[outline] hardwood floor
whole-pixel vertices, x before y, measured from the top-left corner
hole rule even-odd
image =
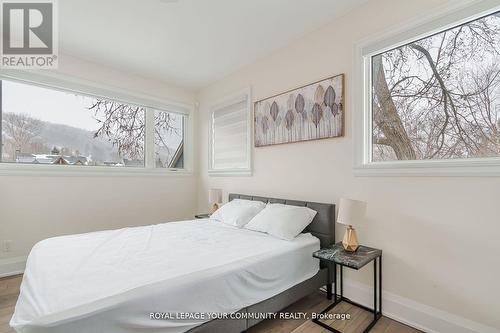
[[[276,319],[264,321],[249,329],[247,333],[329,333],[329,331],[314,323],[310,320],[285,320]],[[347,313],[351,314],[351,319],[342,321],[323,321],[332,327],[345,333],[354,333],[363,332],[364,329],[372,319],[372,314],[348,303],[342,302],[329,312],[338,314]],[[318,313],[329,305],[330,301],[326,300],[325,294],[319,291],[304,298],[285,309],[281,312],[305,312],[309,315],[313,312]],[[420,333],[420,331],[386,317],[381,317],[369,333]]]
[[[14,311],[14,307],[19,293],[19,289],[22,277],[21,275],[12,277],[4,278],[0,278],[0,333],[14,333],[15,331],[10,328],[9,323],[11,317]]]
[[[296,320],[274,319],[272,320],[266,320],[251,328],[246,332],[251,333],[327,333],[328,331],[308,320]],[[14,310],[15,303],[17,299],[22,276],[13,276],[15,277],[0,278],[0,333],[16,333],[9,326],[9,322]],[[325,321],[329,325],[345,333],[354,333],[361,332],[367,325],[371,319],[371,313],[353,306],[347,303],[340,303],[330,313],[348,313],[352,316],[350,320],[338,321]],[[309,315],[313,312],[319,312],[329,304],[323,293],[318,291],[318,292],[302,299],[288,307],[282,312],[305,312]],[[420,331],[385,317],[382,317],[373,328],[370,333],[418,333]]]

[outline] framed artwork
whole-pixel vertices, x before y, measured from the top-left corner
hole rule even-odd
[[[320,139],[344,136],[344,73],[293,90],[255,102],[254,115],[255,147]]]

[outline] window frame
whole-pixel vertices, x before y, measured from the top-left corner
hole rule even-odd
[[[146,111],[146,131],[145,154],[145,168],[164,170],[177,171],[175,172],[184,171],[187,167],[179,168],[164,168],[156,167],[156,157],[154,137],[155,123],[155,112],[164,112],[173,113],[168,111],[163,110],[147,108]],[[187,141],[188,125],[188,117],[185,115],[181,115],[185,117],[182,122],[183,133],[182,137],[182,141],[185,149],[186,147],[185,142]],[[184,162],[185,164],[186,151],[183,152],[184,158]]]
[[[220,100],[212,104],[209,110],[208,129],[208,172],[209,176],[252,176],[252,165],[253,128],[252,124],[253,106],[251,88],[247,88],[231,94]],[[245,98],[246,100],[247,124],[247,145],[246,149],[247,159],[247,166],[243,168],[214,168],[213,163],[213,139],[212,135],[213,119],[213,113],[217,110],[238,102]]]
[[[51,165],[12,163],[0,162],[0,176],[64,176],[103,177],[144,176],[189,176],[193,174],[193,115],[194,106],[182,103],[173,102],[146,95],[99,84],[94,82],[69,77],[54,73],[47,73],[41,74],[30,71],[12,70],[0,70],[0,80],[7,80],[55,90],[93,97],[99,97],[139,106],[145,108],[145,119],[146,129],[145,140],[144,167],[89,166],[67,165]],[[183,123],[184,149],[184,168],[156,168],[154,161],[154,110],[181,114],[186,117]]]
[[[352,128],[354,139],[354,162],[353,171],[355,176],[478,176],[482,177],[493,176],[500,176],[500,157],[459,159],[387,161],[372,162],[372,94],[371,87],[372,75],[371,60],[373,56],[471,21],[500,10],[499,2],[487,1],[470,4],[470,2],[463,1],[454,5],[447,4],[436,10],[424,19],[416,20],[410,23],[391,28],[390,31],[365,39],[356,44],[354,50],[354,79],[351,86],[353,91],[351,104],[354,108],[352,123]]]

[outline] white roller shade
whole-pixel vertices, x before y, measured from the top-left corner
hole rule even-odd
[[[251,145],[250,124],[250,97],[248,92],[246,92],[217,105],[218,106],[212,108],[210,115],[210,173],[217,173],[245,171],[250,172],[250,149]]]

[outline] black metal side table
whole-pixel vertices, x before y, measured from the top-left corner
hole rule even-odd
[[[326,264],[329,270],[329,278],[330,280],[332,267],[333,269],[333,280],[335,284],[335,290],[333,293],[334,298],[333,303],[323,310],[320,314],[324,314],[328,312],[338,304],[343,301],[351,304],[373,313],[373,319],[362,333],[368,333],[382,315],[382,250],[377,249],[364,246],[359,246],[356,252],[346,252],[340,242],[331,247],[322,249],[313,253],[313,257],[317,258],[321,261]],[[373,271],[374,281],[373,285],[374,299],[374,304],[373,309],[352,301],[343,295],[343,267],[347,267],[353,269],[358,270],[366,265],[373,260]],[[313,319],[313,322],[332,332],[343,333],[325,324],[318,319]],[[332,295],[331,288],[331,281],[328,281],[327,288],[327,296],[330,300]],[[337,285],[337,266],[340,267],[339,282]],[[377,261],[378,263],[378,275],[377,272]]]

